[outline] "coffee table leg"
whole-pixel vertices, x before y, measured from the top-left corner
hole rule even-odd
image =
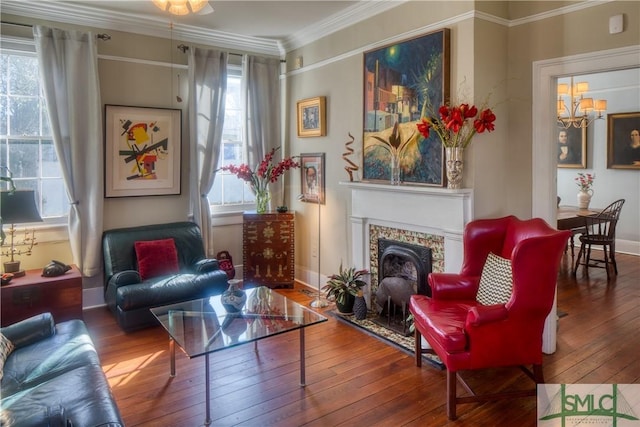
[[[205,384],[206,408],[206,412],[205,425],[210,425],[212,421],[210,414],[210,384],[209,361],[209,356],[208,352],[205,356]]]
[[[170,375],[171,377],[175,377],[175,342],[173,338],[170,338],[169,342],[170,360]]]
[[[300,382],[300,386],[305,386],[305,336],[304,329],[306,328],[300,328]]]

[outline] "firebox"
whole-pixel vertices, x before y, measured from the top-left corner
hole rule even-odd
[[[378,242],[378,284],[375,296],[375,302],[379,316],[376,323],[400,333],[408,334],[406,320],[408,313],[408,305],[410,296],[416,293],[431,296],[431,290],[427,282],[427,276],[432,270],[432,256],[430,248],[397,241],[380,238]]]

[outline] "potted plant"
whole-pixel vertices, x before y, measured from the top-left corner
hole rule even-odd
[[[344,313],[351,313],[353,310],[353,305],[357,294],[367,283],[362,279],[369,272],[366,270],[357,270],[353,267],[344,269],[341,262],[339,269],[339,273],[331,275],[327,283],[322,289],[327,291],[327,298],[334,297],[339,312]]]

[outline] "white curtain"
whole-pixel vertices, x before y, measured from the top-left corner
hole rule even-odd
[[[271,149],[281,145],[280,100],[280,60],[276,58],[263,58],[250,55],[245,55],[243,59],[243,81],[242,94],[245,105],[245,142],[247,163],[253,169]],[[271,187],[272,201],[282,202],[281,189]],[[281,150],[275,157],[276,161],[284,155]]]
[[[190,172],[190,195],[191,213],[193,220],[200,226],[207,256],[212,248],[211,235],[211,221],[209,205],[207,196],[213,185],[222,142],[222,135],[225,112],[225,103],[227,83],[227,70],[228,54],[220,51],[199,48],[191,46],[189,50],[189,110],[190,146],[190,162],[192,166]]]
[[[89,32],[69,31],[34,25],[33,31],[44,90],[56,152],[60,163],[69,200],[71,204],[68,223],[71,249],[75,262],[84,276],[91,277],[101,274],[101,237],[103,229],[103,152],[102,119],[96,43],[96,36]]]

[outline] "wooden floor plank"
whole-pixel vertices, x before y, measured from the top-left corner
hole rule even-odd
[[[458,420],[452,423],[447,419],[445,405],[446,373],[426,364],[421,369],[415,366],[413,356],[329,316],[328,322],[308,328],[305,334],[307,387],[299,387],[298,333],[284,334],[261,341],[256,354],[252,343],[211,355],[211,402],[213,426],[355,426],[438,426],[517,425],[523,427],[536,425],[536,398],[458,405]],[[572,275],[570,255],[564,256],[558,284],[558,309],[567,314],[558,320],[558,345],[555,354],[544,356],[544,373],[548,383],[639,383],[640,365],[637,361],[640,343],[640,257],[618,254],[619,275],[607,284],[605,270],[590,270],[588,275],[579,268],[576,278]],[[106,374],[127,426],[203,426],[205,414],[204,358],[190,359],[180,352],[176,353],[177,376],[169,378],[168,338],[161,327],[126,334],[119,329],[113,317],[104,307],[85,310],[84,317],[97,348]],[[464,373],[468,382],[480,390],[529,388],[534,384],[517,370],[493,370]],[[279,291],[307,305],[313,298],[297,289]]]

